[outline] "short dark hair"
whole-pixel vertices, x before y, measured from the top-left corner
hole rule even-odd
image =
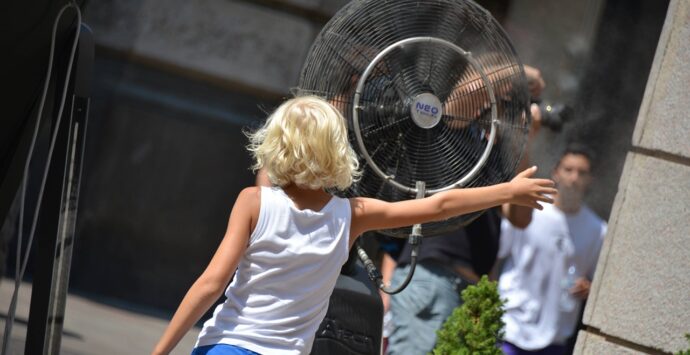
[[[586,145],[578,142],[569,143],[566,147],[562,152],[556,165],[555,168],[559,167],[561,162],[565,156],[571,154],[584,156],[588,160],[590,164],[590,169],[594,164],[595,156],[593,151]]]

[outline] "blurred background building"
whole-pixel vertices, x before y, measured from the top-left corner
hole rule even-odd
[[[346,0],[243,1],[208,0],[195,2],[146,0],[87,2],[85,21],[92,27],[97,41],[95,83],[76,243],[71,285],[75,289],[166,309],[174,308],[187,286],[203,268],[223,234],[232,202],[240,189],[254,182],[242,130],[259,124],[269,110],[297,85],[300,70],[313,38]],[[559,151],[572,139],[584,140],[597,151],[596,181],[588,199],[600,216],[608,218],[668,3],[664,1],[589,0],[585,1],[485,1],[481,2],[504,26],[523,62],[540,68],[548,86],[542,95],[547,102],[572,104],[576,113],[560,133],[544,129],[532,155],[547,177]]]
[[[254,184],[243,130],[258,125],[272,108],[297,84],[300,69],[314,37],[346,0],[166,0],[88,1],[84,6],[85,22],[92,27],[96,40],[95,76],[74,254],[69,289],[95,299],[164,315],[170,314],[194,279],[202,271],[223,235],[234,198],[243,187]],[[483,0],[478,2],[494,14],[511,38],[522,61],[540,69],[548,85],[543,95],[545,101],[572,105],[575,114],[559,133],[545,129],[534,148],[533,157],[546,177],[566,142],[577,139],[591,145],[597,154],[594,185],[587,202],[605,219],[609,217],[664,20],[668,9],[667,0],[550,0]],[[13,255],[8,255],[8,264],[13,265]]]

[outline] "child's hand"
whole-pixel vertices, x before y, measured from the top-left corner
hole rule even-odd
[[[509,182],[512,192],[512,198],[508,203],[535,208],[540,210],[544,208],[538,202],[554,203],[553,199],[547,195],[556,195],[558,191],[554,188],[555,184],[552,180],[531,178],[537,170],[536,165],[520,173]]]

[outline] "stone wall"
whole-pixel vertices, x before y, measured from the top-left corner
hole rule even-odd
[[[690,141],[690,64],[690,3],[683,0],[673,0],[670,4],[633,136],[632,147],[628,153],[609,224],[609,230],[598,266],[584,318],[587,329],[579,333],[576,354],[596,354],[667,353],[689,348],[683,334],[690,333]]]
[[[185,1],[179,0],[145,0],[141,1],[113,1],[95,2],[88,7],[86,20],[93,28],[99,46],[149,64],[184,74],[189,74],[216,82],[221,82],[246,90],[276,95],[284,94],[297,83],[299,72],[309,47],[322,25],[319,18],[294,13],[300,9],[306,10],[307,14],[329,16],[346,1],[321,1],[311,0],[273,1],[279,5],[283,2],[286,7],[262,5],[262,2],[215,0]]]

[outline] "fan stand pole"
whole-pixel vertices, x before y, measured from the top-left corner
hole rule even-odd
[[[415,270],[418,256],[419,247],[422,241],[422,223],[413,225],[411,233],[408,239],[408,243],[412,246],[410,261],[410,269],[404,281],[397,288],[392,288],[388,286],[383,282],[383,278],[381,274],[364,250],[359,244],[356,244],[357,254],[364,265],[370,278],[380,290],[388,294],[396,294],[405,289],[411,280]],[[416,181],[416,191],[417,189],[416,199],[424,198],[426,193],[425,182],[423,181]]]

